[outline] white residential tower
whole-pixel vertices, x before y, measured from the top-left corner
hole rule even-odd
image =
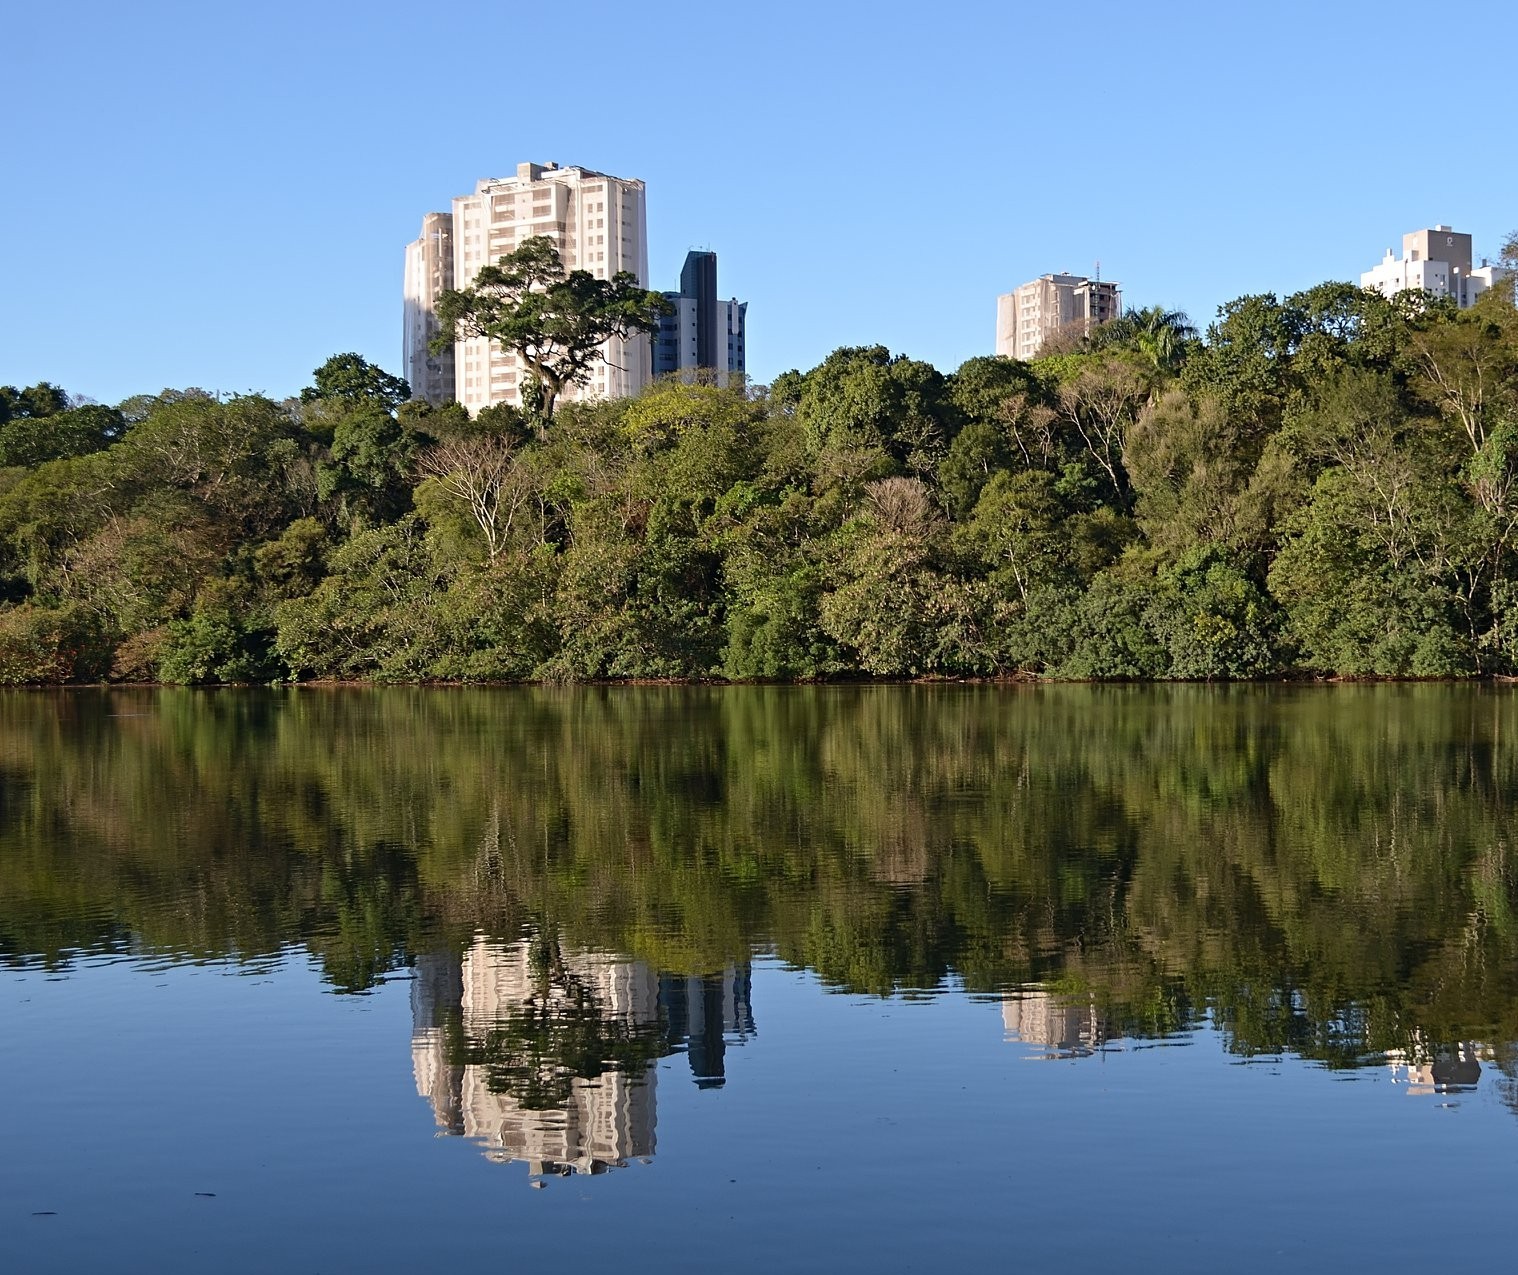
[[[444,379],[425,366],[425,343],[417,342],[442,290],[471,284],[482,267],[496,263],[530,237],[545,236],[556,244],[566,271],[581,269],[604,279],[626,270],[645,288],[648,284],[645,184],[578,167],[523,163],[513,177],[481,180],[472,194],[455,197],[451,213],[433,213],[424,218],[422,237],[406,249],[406,375],[417,395],[439,402],[447,395]],[[519,404],[524,370],[517,357],[480,337],[453,345],[451,394],[472,413],[496,403]],[[651,351],[647,337],[609,339],[587,385],[566,392],[564,397],[617,397],[636,394],[651,377]],[[445,230],[451,245],[451,269],[429,272],[425,264],[429,235],[441,240]]]
[[[1026,360],[1037,356],[1046,342],[1057,333],[1073,327],[1086,335],[1097,325],[1121,315],[1121,292],[1118,284],[1067,274],[1047,274],[997,298],[996,355]]]
[[[1447,224],[1403,235],[1403,257],[1398,261],[1389,247],[1380,265],[1360,275],[1362,287],[1393,296],[1404,290],[1423,291],[1437,297],[1452,297],[1460,308],[1469,308],[1485,292],[1507,277],[1508,272],[1483,260],[1480,267],[1472,267],[1472,235],[1453,231]]]

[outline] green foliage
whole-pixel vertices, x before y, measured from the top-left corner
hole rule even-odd
[[[96,617],[83,608],[70,605],[54,609],[24,604],[0,612],[0,686],[102,681],[111,668],[111,646]]]
[[[162,681],[173,684],[242,683],[269,681],[279,669],[270,649],[272,633],[265,627],[251,627],[248,620],[237,615],[227,606],[197,607],[187,618],[171,622],[160,656],[159,675]]]
[[[1038,629],[1045,634],[1048,667],[1056,676],[1085,680],[1127,680],[1166,677],[1169,673],[1168,652],[1152,627],[1152,591],[1146,584],[1111,571],[1096,575],[1087,590],[1079,593],[1043,591],[1031,610]]]
[[[333,356],[313,373],[313,385],[302,390],[300,397],[303,403],[336,399],[352,406],[373,406],[388,414],[393,414],[400,405],[411,398],[411,386],[403,379],[389,374],[371,364],[355,353],[346,353]]]
[[[495,680],[1047,676],[1089,679],[1238,679],[1293,675],[1437,677],[1518,673],[1518,311],[1495,292],[1467,312],[1411,294],[1389,300],[1342,283],[1230,302],[1199,341],[1182,315],[1156,308],[1132,312],[1036,361],[971,358],[950,376],[879,346],[846,347],[760,391],[671,377],[627,400],[566,403],[543,428],[562,388],[585,380],[607,335],[646,332],[657,307],[629,281],[565,275],[550,243],[533,241],[450,301],[455,329],[536,351],[541,403],[481,410],[405,401],[406,385],[351,353],[327,361],[296,404],[184,390],[137,396],[117,408],[73,407],[57,387],[0,388],[0,554],[0,615],[80,614],[115,646],[113,676],[195,682],[286,677]],[[40,657],[18,662],[46,681],[75,674]]]
[[[815,566],[803,563],[784,571],[755,572],[738,585],[738,596],[728,610],[727,635],[721,670],[726,677],[742,680],[816,680],[846,671],[849,666],[842,650],[821,627],[821,602],[826,584],[823,572]]]
[[[887,477],[897,467],[921,474],[928,472],[941,460],[960,424],[942,375],[928,364],[891,354],[884,346],[839,349],[806,376],[795,410],[814,452],[823,454],[841,478]]]
[[[1518,1035],[1518,969],[1512,960],[1518,872],[1504,800],[1518,774],[1506,742],[1518,727],[1518,701],[1485,687],[937,687],[710,688],[323,693],[291,689],[214,695],[136,689],[72,696],[63,715],[49,697],[9,695],[0,722],[0,765],[14,794],[0,823],[0,927],[8,949],[64,965],[122,943],[178,959],[262,957],[303,942],[334,985],[351,991],[424,960],[452,970],[479,935],[522,936],[536,1003],[484,1030],[441,1021],[452,1058],[495,1070],[493,1082],[551,1104],[568,1074],[647,1065],[646,1043],[601,1006],[576,954],[617,952],[673,973],[698,975],[769,951],[835,987],[877,995],[954,983],[979,994],[1032,983],[1096,1007],[1114,1032],[1163,1033],[1212,1019],[1234,1052],[1292,1049],[1337,1065],[1363,1065],[1387,1048]]]
[[[869,484],[867,512],[839,534],[836,586],[821,602],[822,626],[829,636],[854,654],[860,668],[877,676],[914,676],[932,669],[937,615],[946,591],[939,566],[946,527],[925,486],[917,479],[893,478]]]
[[[327,458],[316,465],[316,493],[322,500],[336,500],[347,518],[359,515],[372,522],[391,521],[410,508],[412,472],[419,447],[419,438],[376,403],[366,403],[341,411],[334,424]]]
[[[1157,373],[1172,374],[1182,366],[1196,345],[1197,332],[1185,313],[1153,306],[1143,309],[1129,309],[1125,314],[1096,328],[1088,340],[1091,348],[1101,350],[1128,350],[1134,352]]]
[[[1199,680],[1246,679],[1268,675],[1280,667],[1276,638],[1280,623],[1277,608],[1230,558],[1216,550],[1194,550],[1160,575],[1161,589],[1150,608],[1149,621],[1158,641],[1164,645],[1169,657],[1167,676]]]
[[[359,532],[329,557],[329,573],[311,594],[280,603],[275,610],[277,628],[274,649],[293,678],[348,678],[370,676],[386,679],[426,677],[430,664],[448,644],[434,601],[451,581],[451,574],[439,560],[414,514],[396,524]]]
[[[10,419],[0,420],[0,467],[33,467],[55,459],[85,455],[102,450],[118,439],[127,427],[124,417],[115,409],[98,405],[86,405],[69,410],[20,414],[13,405]],[[35,396],[37,387],[22,393]],[[11,387],[0,387],[1,398]]]
[[[670,306],[661,294],[641,288],[633,274],[623,271],[606,280],[581,269],[566,273],[557,248],[549,237],[530,237],[496,265],[484,267],[466,288],[446,290],[439,299],[440,350],[461,337],[483,337],[516,354],[536,378],[541,396],[539,414],[545,422],[553,417],[556,401],[565,388],[586,381],[601,356],[601,347],[610,338],[625,338],[656,331],[658,319]]]
[[[18,420],[41,419],[58,416],[68,410],[68,396],[62,389],[47,382],[40,382],[30,387],[0,386],[0,425]]]

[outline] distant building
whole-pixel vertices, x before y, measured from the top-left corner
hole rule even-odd
[[[403,354],[404,373],[415,397],[437,404],[455,399],[454,356],[452,349],[435,355],[428,346],[439,331],[436,308],[439,295],[451,286],[454,277],[452,215],[447,213],[429,213],[423,219],[421,236],[406,247],[403,298],[404,311]]]
[[[1047,341],[1056,334],[1073,328],[1086,335],[1096,326],[1121,315],[1121,292],[1118,284],[1067,274],[1046,274],[998,297],[995,354],[1025,360],[1037,357]]]
[[[746,369],[746,303],[719,299],[717,289],[717,257],[713,251],[689,251],[682,269],[679,292],[664,292],[673,312],[663,317],[654,339],[653,368],[655,376],[704,369],[715,371],[718,385],[726,385],[732,375],[744,376]]]
[[[1403,257],[1397,260],[1389,247],[1380,265],[1361,275],[1361,286],[1392,296],[1405,290],[1422,291],[1440,298],[1453,298],[1459,308],[1468,308],[1484,293],[1508,276],[1508,272],[1483,260],[1480,267],[1472,267],[1472,235],[1454,231],[1446,224],[1403,235]]]
[[[483,266],[495,264],[529,237],[542,236],[554,241],[567,272],[581,268],[602,279],[626,270],[645,288],[648,284],[645,190],[643,182],[576,167],[522,163],[513,177],[481,180],[472,194],[454,197],[451,212],[426,214],[421,237],[406,249],[405,328],[406,375],[417,395],[436,402],[453,396],[473,414],[497,402],[519,405],[524,371],[517,356],[480,337],[453,345],[452,386],[426,365],[425,342],[418,341],[443,289],[469,286]],[[566,390],[564,399],[619,397],[637,394],[653,373],[648,338],[609,339],[587,385]],[[430,239],[440,244],[446,239],[452,251],[428,258]]]

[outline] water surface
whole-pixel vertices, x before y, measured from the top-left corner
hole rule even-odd
[[[633,1268],[941,1269],[951,1262],[1124,1262],[1183,1271],[1372,1262],[1388,1270],[1507,1258],[1518,1166],[1518,867],[1510,843],[1518,697],[1492,687],[1118,688],[1058,686],[504,690],[109,691],[0,697],[0,1246],[26,1270],[335,1270],[598,1261]]]

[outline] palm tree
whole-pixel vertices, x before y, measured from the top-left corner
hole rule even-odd
[[[1159,305],[1141,309],[1128,309],[1121,317],[1100,326],[1091,334],[1091,344],[1095,349],[1126,348],[1139,353],[1159,372],[1167,375],[1176,371],[1184,362],[1190,346],[1199,335],[1184,311],[1166,310]]]

